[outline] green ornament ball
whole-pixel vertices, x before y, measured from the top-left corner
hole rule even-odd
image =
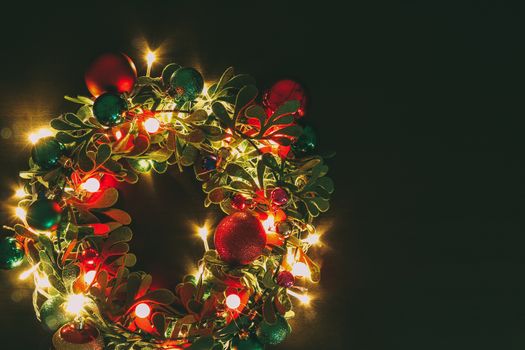
[[[52,169],[58,165],[61,157],[63,156],[65,149],[64,145],[51,136],[39,139],[35,144],[32,149],[31,156],[34,163],[38,165],[41,169],[46,170]]]
[[[32,228],[36,230],[43,231],[52,230],[56,229],[60,221],[62,212],[61,208],[57,202],[46,198],[39,198],[30,205],[27,210],[26,218],[28,225]]]
[[[15,238],[11,237],[4,237],[0,239],[0,268],[5,270],[12,269],[18,266],[22,263],[24,256],[24,251],[21,245]]]
[[[67,313],[64,306],[65,300],[60,296],[54,296],[45,301],[42,305],[40,309],[40,319],[45,328],[50,331],[55,331],[65,324],[71,321],[75,316]]]
[[[264,350],[264,345],[253,335],[251,335],[251,336],[245,339],[235,338],[233,339],[232,344],[233,345],[232,349],[235,350]]]
[[[123,114],[128,108],[126,100],[116,94],[112,93],[104,93],[97,98],[94,103],[93,108],[93,113],[95,117],[102,125],[107,126],[113,126],[119,124],[123,121]]]
[[[305,155],[311,152],[316,148],[317,144],[317,137],[315,132],[313,128],[309,126],[304,126],[302,134],[298,138],[296,142],[293,143],[291,147],[293,152],[297,155]]]
[[[202,75],[198,71],[193,68],[189,67],[180,68],[175,71],[171,77],[170,82],[171,87],[175,90],[175,99],[177,103],[182,103],[192,101],[202,92],[204,85],[204,81]]]
[[[277,321],[272,324],[265,322],[266,321],[261,322],[257,330],[257,337],[260,342],[264,344],[276,345],[284,341],[287,336],[291,331],[291,328],[285,318],[281,316],[278,316]]]

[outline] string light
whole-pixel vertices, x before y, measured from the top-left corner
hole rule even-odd
[[[25,191],[21,186],[20,188],[16,189],[14,196],[17,198],[22,198],[26,196],[27,195]]]
[[[145,303],[139,303],[135,308],[135,315],[139,318],[147,318],[150,314],[151,313],[151,309],[149,305]]]
[[[91,271],[87,271],[84,275],[84,281],[87,285],[91,285],[93,282],[96,276],[96,270],[89,270]]]
[[[268,231],[274,231],[275,227],[275,217],[271,214],[270,213],[266,219],[262,221],[262,224],[265,230]]]
[[[305,263],[301,262],[295,262],[292,267],[292,274],[296,277],[310,277],[311,275],[310,269],[309,268]]]
[[[203,242],[205,250],[206,251],[210,250],[209,249],[209,245],[207,239],[207,237],[209,233],[209,229],[205,226],[201,227],[199,227],[197,231],[198,236],[200,237]]]
[[[147,63],[147,67],[146,76],[150,77],[152,65],[155,60],[156,60],[156,56],[154,52],[150,51],[148,51],[145,57]]]
[[[121,130],[117,130],[114,135],[117,141],[121,139],[123,135]]]
[[[20,207],[18,207],[15,209],[15,213],[18,218],[22,220],[24,220],[26,219],[27,211]]]
[[[37,269],[40,263],[37,263],[30,268],[23,272],[19,275],[19,280],[24,280],[26,279],[34,273]]]
[[[315,245],[319,243],[320,241],[320,235],[316,233],[312,234],[309,234],[307,238],[303,239],[303,243],[304,242],[310,245]]]
[[[157,132],[159,130],[160,126],[160,121],[153,117],[150,117],[144,121],[144,126],[147,132],[152,134]]]
[[[65,307],[66,311],[72,314],[76,315],[80,314],[88,300],[83,294],[71,294],[67,299]]]
[[[88,192],[93,193],[97,192],[100,188],[100,182],[98,179],[94,178],[90,178],[81,184],[81,188],[87,191]]]
[[[311,298],[309,295],[305,294],[300,294],[289,289],[287,289],[287,293],[292,296],[298,299],[302,304],[307,305],[311,302]]]
[[[240,297],[236,294],[231,294],[227,296],[226,301],[226,306],[230,309],[236,309],[241,305],[241,301]]]
[[[53,136],[53,132],[49,129],[45,128],[44,128],[37,130],[37,131],[30,134],[29,137],[30,142],[33,144],[37,143],[40,139],[45,137],[52,136]]]

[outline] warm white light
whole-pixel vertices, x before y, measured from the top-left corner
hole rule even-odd
[[[151,73],[151,68],[153,63],[156,59],[156,56],[154,52],[150,51],[148,51],[145,57],[147,63],[147,67],[146,76],[148,76],[149,77]]]
[[[241,305],[241,301],[240,297],[236,294],[231,294],[227,296],[226,301],[226,306],[230,309],[236,309]]]
[[[26,210],[20,207],[18,207],[15,209],[15,213],[18,218],[22,220],[25,220],[27,215]]]
[[[262,223],[263,226],[266,231],[274,231],[275,229],[275,218],[272,214],[268,215],[267,219],[263,220]]]
[[[151,309],[148,304],[144,303],[139,303],[135,308],[135,315],[140,318],[146,318],[150,315],[151,311]]]
[[[84,281],[87,285],[91,285],[93,282],[95,278],[96,274],[96,270],[90,270],[84,274]]]
[[[310,245],[314,245],[319,243],[320,241],[320,235],[316,233],[312,234],[309,234],[307,238],[303,239],[303,243],[304,242]]]
[[[117,130],[115,133],[115,137],[117,141],[121,139],[123,135],[122,132],[123,131]]]
[[[287,293],[292,296],[293,296],[299,300],[302,304],[308,305],[311,301],[311,297],[306,294],[300,294],[293,291],[289,289],[287,289]]]
[[[159,130],[160,126],[160,124],[159,120],[153,117],[150,117],[144,121],[144,126],[147,132],[150,133],[155,133]]]
[[[207,239],[209,232],[208,228],[205,226],[198,228],[197,233],[203,242],[206,251],[210,250],[209,249],[209,245]]]
[[[42,138],[50,136],[53,136],[53,132],[49,129],[45,128],[41,129],[40,129],[35,132],[34,132],[29,135],[29,139],[32,144],[34,144],[39,140]]]
[[[311,273],[310,270],[306,264],[302,262],[297,262],[293,264],[291,273],[296,277],[310,277]]]
[[[73,294],[68,297],[65,308],[67,312],[77,315],[80,314],[88,300],[83,294]]]
[[[18,188],[15,192],[14,196],[17,198],[22,198],[26,196],[27,195],[24,189],[22,188]]]
[[[98,179],[94,178],[90,178],[81,184],[81,188],[91,193],[97,192],[100,188],[100,182]]]
[[[30,268],[23,272],[19,275],[19,280],[23,280],[27,279],[30,276],[37,270],[39,263],[36,264]]]
[[[35,275],[36,279],[36,285],[38,289],[45,289],[51,287],[51,285],[47,276],[42,277],[38,274]]]

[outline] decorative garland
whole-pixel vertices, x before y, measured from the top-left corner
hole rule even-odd
[[[172,63],[164,68],[160,77],[150,77],[151,59],[146,76],[137,77],[134,63],[124,54],[106,54],[94,61],[85,76],[88,88],[95,98],[65,98],[81,105],[76,113],[67,113],[51,121],[52,133],[41,131],[33,135],[34,144],[29,162],[29,170],[22,172],[23,186],[16,194],[21,198],[16,211],[21,221],[8,229],[14,234],[0,238],[0,266],[7,269],[20,265],[25,257],[32,266],[20,278],[33,277],[35,282],[34,305],[37,316],[47,329],[54,332],[53,345],[57,349],[263,349],[265,344],[277,344],[284,340],[291,329],[286,319],[293,316],[291,296],[308,303],[307,284],[320,281],[320,268],[305,254],[319,237],[312,223],[314,218],[329,209],[329,198],[334,188],[322,158],[312,154],[316,141],[312,128],[297,124],[305,112],[305,93],[300,85],[290,80],[280,81],[258,101],[253,79],[247,75],[234,75],[232,68],[227,69],[219,80],[205,89],[203,78],[197,70]],[[151,289],[152,277],[144,272],[129,272],[136,261],[127,244],[132,238],[129,214],[113,207],[117,201],[119,183],[136,183],[141,173],[166,171],[170,164],[181,169],[192,166],[206,196],[204,205],[217,204],[227,215],[216,227],[214,236],[215,250],[208,248],[207,227],[198,229],[206,250],[199,264],[199,273],[187,276],[174,293],[166,289]]]

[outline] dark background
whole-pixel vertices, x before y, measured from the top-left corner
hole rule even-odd
[[[375,3],[358,1],[343,6],[337,2],[251,2],[155,1],[71,2],[54,8],[51,1],[32,6],[20,1],[11,9],[4,8],[0,25],[0,128],[5,128],[0,139],[2,222],[12,223],[10,204],[18,170],[25,168],[29,150],[27,132],[76,107],[62,99],[64,94],[87,94],[82,75],[90,60],[102,51],[126,51],[144,73],[142,36],[154,48],[163,44],[163,64],[172,61],[199,68],[207,80],[216,79],[228,65],[255,76],[262,90],[284,76],[300,79],[312,96],[306,120],[318,129],[321,152],[337,151],[337,157],[329,161],[336,188],[332,210],[319,220],[327,230],[321,251],[324,280],[312,291],[317,297],[311,310],[298,307],[292,336],[278,349],[525,349],[523,202],[524,163],[522,154],[523,76],[525,35],[523,9],[518,5],[499,1]],[[203,195],[191,172],[179,174],[174,170],[167,175],[141,180],[139,184],[123,191],[125,208],[133,214],[135,237],[131,247],[139,256],[139,268],[152,273],[160,285],[174,286],[203,252],[188,222],[220,218],[219,212],[202,209]],[[50,339],[36,321],[29,298],[30,284],[16,281],[17,271],[1,274],[0,297],[1,349],[47,349]]]

